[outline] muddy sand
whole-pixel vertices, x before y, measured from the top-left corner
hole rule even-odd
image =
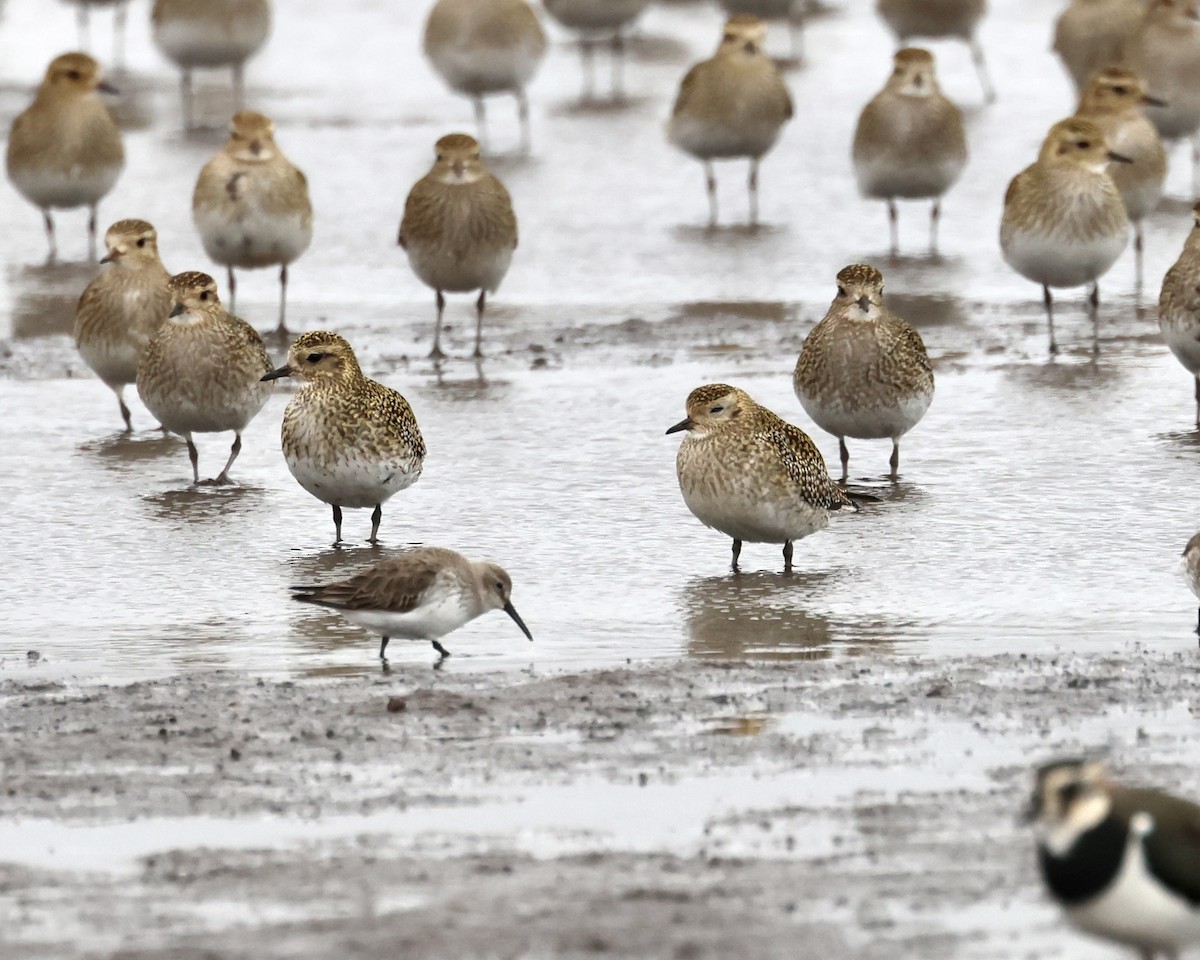
[[[283,680],[215,673],[112,686],[74,687],[43,678],[40,660],[5,659],[0,670],[4,819],[0,824],[0,933],[6,958],[536,957],[1020,957],[1119,956],[1068,931],[1039,891],[1028,832],[1018,821],[1032,761],[1087,749],[1172,787],[1197,792],[1195,774],[1173,764],[1194,755],[1189,740],[1199,699],[1190,651],[1167,655],[1129,647],[1088,658],[1018,655],[952,659],[655,662],[580,674],[438,672],[418,665],[365,676]]]

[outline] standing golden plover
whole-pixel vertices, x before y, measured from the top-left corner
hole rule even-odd
[[[185,129],[191,129],[194,123],[192,76],[194,70],[230,68],[232,72],[235,109],[241,109],[244,101],[244,67],[247,60],[259,51],[271,31],[271,6],[269,0],[156,0],[152,12],[153,41],[163,55],[181,69],[181,88]]]
[[[758,217],[758,172],[761,158],[774,146],[784,125],[793,115],[792,99],[776,66],[764,51],[765,25],[758,17],[741,15],[729,18],[715,56],[692,67],[683,79],[668,125],[668,138],[678,148],[703,162],[710,208],[710,226],[715,226],[719,217],[713,160],[749,158],[749,222],[755,224]]]
[[[373,508],[370,543],[376,543],[384,502],[419,479],[427,450],[409,402],[398,392],[364,376],[349,342],[335,333],[317,331],[301,335],[292,345],[285,365],[263,376],[263,381],[293,376],[302,384],[284,412],[281,435],[283,452],[290,472],[308,493],[332,506],[336,547],[341,543],[342,508]]]
[[[930,224],[930,253],[937,252],[937,232],[941,197],[958,179],[967,161],[967,144],[961,111],[939,90],[932,56],[926,50],[907,48],[895,53],[893,71],[882,91],[869,101],[859,118],[852,147],[852,158],[859,191],[866,197],[885,200],[888,208],[892,255],[898,253],[898,229],[897,198],[932,200]]]
[[[764,20],[782,20],[786,22],[789,30],[792,60],[799,62],[803,57],[803,37],[804,21],[809,5],[809,0],[718,0],[726,13],[731,16],[740,14],[756,16]]]
[[[1125,45],[1122,65],[1138,75],[1155,96],[1163,99],[1165,105],[1148,107],[1146,114],[1165,141],[1192,138],[1193,164],[1193,191],[1200,194],[1200,0],[1151,0],[1144,18]]]
[[[109,265],[85,289],[77,306],[74,331],[76,345],[85,362],[116,395],[127,433],[132,432],[131,415],[123,397],[124,386],[136,382],[139,359],[150,338],[167,319],[173,301],[168,286],[170,278],[159,256],[156,231],[150,223],[135,219],[119,221],[109,228],[104,239],[108,252],[101,262]]]
[[[892,480],[898,478],[899,440],[923,418],[934,396],[934,375],[924,343],[915,329],[887,309],[883,302],[884,278],[876,268],[862,264],[847,266],[837,274],[837,294],[824,318],[816,325],[805,340],[794,371],[793,387],[808,416],[822,429],[838,437],[843,481],[848,475],[849,454],[844,438],[891,439],[893,445],[890,463]]]
[[[594,95],[594,71],[593,64],[594,48],[607,39],[612,57],[612,99],[619,102],[624,98],[623,71],[625,56],[625,43],[624,32],[649,4],[649,0],[543,0],[547,13],[564,26],[578,33],[583,69],[583,101],[590,101]]]
[[[33,103],[12,122],[6,158],[8,176],[19,193],[43,212],[51,261],[58,256],[52,209],[89,208],[88,234],[90,260],[96,257],[97,203],[112,189],[124,166],[124,151],[121,136],[111,112],[99,96],[99,91],[114,93],[115,89],[102,79],[100,68],[94,59],[83,53],[67,53],[52,60]]]
[[[1124,45],[1143,20],[1146,8],[1143,0],[1072,0],[1056,21],[1053,46],[1076,87],[1077,93],[1082,94],[1093,74],[1103,69],[1117,64],[1121,61]]]
[[[235,437],[228,460],[213,484],[233,483],[228,474],[241,449],[241,433],[267,401],[273,385],[261,381],[272,368],[261,337],[250,325],[228,313],[219,301],[215,280],[203,273],[187,272],[172,276],[169,287],[174,303],[167,320],[146,345],[138,369],[136,384],[142,401],[164,428],[185,438],[196,484],[200,484],[197,452],[192,433],[234,431]]]
[[[415,184],[408,196],[398,238],[417,277],[436,291],[437,317],[431,357],[441,358],[440,337],[446,292],[480,292],[476,305],[477,321],[474,357],[481,357],[482,325],[488,292],[495,292],[505,275],[518,242],[517,222],[509,194],[501,182],[488,171],[480,156],[479,143],[462,133],[444,136],[435,144],[436,160],[429,173]]]
[[[1102,129],[1090,121],[1070,117],[1052,127],[1041,149],[1038,160],[1015,177],[1007,188],[999,238],[1004,259],[1021,275],[1042,286],[1051,354],[1058,352],[1054,331],[1052,289],[1091,285],[1089,304],[1093,320],[1099,302],[1098,279],[1108,271],[1128,243],[1129,223],[1120,193],[1107,167],[1110,162],[1130,163],[1129,159],[1109,150]]]
[[[1174,355],[1195,379],[1196,425],[1200,429],[1200,201],[1194,207],[1194,224],[1179,257],[1165,275],[1159,299],[1158,319],[1164,340]]]
[[[243,110],[233,116],[229,142],[202,168],[192,197],[193,218],[208,256],[228,269],[230,310],[236,309],[236,284],[234,268],[254,269],[280,265],[280,302],[277,334],[286,334],[286,300],[289,265],[306,251],[312,240],[313,213],[305,175],[291,163],[275,143],[273,122],[261,114]]]
[[[429,641],[442,658],[450,655],[439,639],[489,610],[504,610],[531,642],[533,637],[511,602],[512,582],[507,572],[495,563],[471,560],[454,551],[435,547],[419,547],[382,561],[346,581],[320,586],[292,586],[294,600],[336,610],[349,622],[381,636],[380,659],[385,659],[390,638]]]
[[[1145,116],[1145,106],[1163,106],[1163,101],[1150,96],[1139,76],[1121,68],[1109,67],[1093,75],[1084,91],[1076,116],[1094,123],[1102,130],[1109,148],[1132,161],[1111,166],[1109,172],[1117,186],[1134,229],[1137,284],[1142,284],[1144,246],[1142,221],[1156,209],[1161,199],[1167,172],[1166,152],[1155,127]]]
[[[704,524],[732,538],[732,570],[736,572],[743,542],[783,544],[785,571],[792,569],[793,543],[827,526],[830,510],[858,509],[829,474],[819,449],[804,432],[753,401],[743,390],[723,384],[710,384],[693,389],[686,400],[687,417],[665,432],[687,431],[677,453],[677,474],[682,495],[689,510]]]
[[[425,24],[424,51],[435,69],[452,90],[471,98],[474,105],[480,141],[487,143],[485,96],[506,93],[513,95],[517,101],[521,127],[521,148],[526,154],[531,148],[529,105],[525,89],[536,73],[545,54],[547,41],[536,14],[525,0],[437,0]]]
[[[895,36],[900,46],[907,46],[910,40],[917,38],[941,39],[946,38],[960,39],[968,44],[986,101],[994,102],[996,95],[987,68],[982,45],[977,36],[978,25],[986,13],[986,0],[877,0],[876,7],[878,13]]]

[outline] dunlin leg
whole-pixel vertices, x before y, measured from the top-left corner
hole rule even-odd
[[[244,65],[240,63],[232,66],[232,79],[235,110],[239,110],[243,109],[244,103]]]
[[[184,433],[184,437],[187,444],[189,456],[193,471],[193,484],[197,486],[200,482],[198,468],[198,452],[190,433]]]
[[[749,200],[749,222],[751,226],[758,225],[758,184],[759,158],[751,158],[749,168],[748,182]]]
[[[234,270],[232,266],[227,266],[227,284],[229,292],[229,301],[228,312],[234,313],[236,306],[236,282]]]
[[[625,99],[624,82],[624,77],[626,54],[625,38],[622,32],[618,30],[614,33],[611,43],[612,69],[612,101],[621,102]]]
[[[718,219],[717,187],[714,168],[711,161],[705,160],[704,165],[707,193],[709,204],[710,212],[709,227],[716,227]]]
[[[783,546],[784,572],[788,573],[792,572],[793,566],[793,541],[787,540]]]
[[[215,479],[214,483],[218,485],[233,484],[228,472],[240,453],[242,444],[240,432],[235,431],[235,439],[231,447],[231,452],[226,464],[220,473]]]
[[[586,38],[581,38],[580,45],[582,79],[581,102],[586,103],[591,101],[594,97],[595,84],[594,75],[594,50],[592,42]]]
[[[449,651],[441,645],[439,641],[433,639],[432,645],[442,658],[450,657]]]
[[[844,437],[839,437],[839,451],[842,470],[842,481],[845,482],[848,477],[849,452]]]
[[[89,259],[94,261],[96,259],[97,245],[97,208],[94,204],[89,207],[89,215],[87,228],[88,232],[88,243]]]
[[[484,153],[488,151],[487,123],[485,102],[482,97],[477,96],[473,99],[473,103],[478,135],[478,140]]]
[[[475,347],[473,356],[476,360],[484,357],[481,348],[482,326],[486,306],[486,290],[481,290],[476,304],[477,318],[477,325]]]
[[[55,227],[52,215],[49,209],[43,209],[44,226],[48,242],[48,259],[51,263],[57,259],[57,248]]]
[[[113,39],[114,49],[114,65],[117,70],[123,70],[125,65],[125,44],[128,3],[122,0],[118,4],[114,13]]]
[[[193,81],[191,69],[183,68],[181,74],[181,90],[182,108],[185,132],[193,129]]]
[[[517,102],[521,134],[521,150],[522,154],[528,155],[532,150],[530,112],[528,98],[524,89],[519,89],[515,95]]]
[[[436,291],[436,314],[435,333],[433,346],[429,356],[434,359],[439,359],[445,356],[440,346],[440,335],[445,305],[445,298],[443,293],[440,289]]]
[[[893,448],[891,456],[889,460],[890,471],[890,479],[894,481],[898,480],[898,470],[900,458],[899,449],[899,439],[893,440]]]
[[[1052,356],[1058,354],[1058,346],[1056,342],[1054,327],[1053,308],[1053,298],[1049,287],[1044,285],[1043,288],[1043,298],[1047,321],[1049,340],[1049,351]]]
[[[335,528],[335,540],[332,546],[337,547],[342,543],[342,524],[343,516],[342,511],[339,505],[333,504],[332,511]]]
[[[381,643],[379,657],[382,660],[386,659],[385,652],[390,639],[387,635],[381,638]]]
[[[120,385],[115,390],[118,401],[121,414],[125,424],[125,428],[124,433],[129,434],[133,432],[130,411],[124,400],[123,393],[124,385]]]
[[[738,563],[742,546],[742,541],[735,538],[732,542],[732,553],[731,572],[738,573],[740,569]]]
[[[378,543],[378,532],[381,522],[382,515],[381,504],[376,504],[371,518],[372,522],[371,534],[368,542],[374,545]]]
[[[932,203],[930,219],[930,240],[929,251],[931,255],[936,256],[938,252],[938,230],[941,212],[940,209],[940,200],[936,199]]]
[[[973,37],[969,41],[972,58],[976,69],[986,102],[990,104],[996,101],[996,93],[989,74],[982,46],[978,39]]]
[[[894,199],[888,197],[887,204],[887,208],[889,221],[890,239],[890,252],[893,257],[897,256],[899,251],[898,234],[898,209]]]
[[[280,297],[279,319],[277,328],[275,333],[281,337],[286,336],[288,332],[286,326],[286,310],[288,275],[288,269],[286,264],[282,264],[280,271],[280,284],[281,288]]]

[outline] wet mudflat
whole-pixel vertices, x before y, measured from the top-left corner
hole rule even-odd
[[[626,105],[578,105],[578,62],[560,34],[535,88],[535,156],[519,159],[510,104],[493,107],[494,168],[512,189],[522,244],[486,326],[487,362],[427,362],[433,300],[410,274],[394,241],[404,196],[442,133],[470,127],[470,105],[447,95],[414,50],[425,5],[339,4],[294,0],[250,74],[251,103],[277,120],[280,144],[308,174],[318,217],[314,248],[292,270],[292,328],[333,327],[352,340],[367,371],[409,397],[431,450],[423,479],[384,508],[383,547],[333,550],[330,514],[295,485],[278,450],[282,389],[248,430],[234,488],[190,490],[186,451],[134,404],[135,437],[118,436],[116,402],[76,357],[67,333],[92,264],[44,265],[40,220],[0,183],[0,495],[5,521],[0,661],[0,940],[8,957],[731,956],[924,957],[1117,956],[1067,933],[1038,890],[1028,835],[1017,823],[1031,761],[1096,748],[1161,785],[1200,795],[1192,760],[1196,610],[1173,566],[1196,523],[1195,476],[1200,453],[1189,380],[1156,335],[1157,284],[1190,226],[1184,151],[1175,156],[1170,197],[1148,225],[1147,287],[1137,295],[1130,256],[1109,274],[1096,330],[1070,294],[1058,314],[1063,356],[1048,359],[1038,292],[1004,267],[995,242],[1004,187],[1070,105],[1068,83],[1047,53],[1051,11],[1035,0],[1011,0],[983,28],[1001,101],[983,109],[965,48],[938,45],[943,85],[967,110],[974,161],[944,207],[941,258],[924,257],[925,209],[903,208],[903,258],[887,258],[884,211],[857,198],[845,164],[855,114],[886,76],[890,41],[865,9],[836,10],[810,25],[808,66],[788,73],[799,113],[763,170],[763,226],[745,229],[742,169],[721,170],[724,228],[707,231],[700,169],[664,145],[661,127],[682,70],[713,47],[719,17],[704,3],[655,7],[634,43]],[[804,337],[832,297],[835,271],[861,258],[884,270],[890,306],[920,329],[935,363],[939,391],[928,417],[905,441],[900,483],[885,481],[887,444],[853,443],[852,481],[882,500],[797,546],[797,573],[784,578],[777,548],[747,545],[739,578],[727,574],[729,542],[688,515],[675,487],[673,424],[696,384],[730,381],[810,431],[832,464],[837,445],[810,425],[791,392],[790,371]],[[409,542],[445,545],[504,563],[535,644],[499,615],[478,620],[447,641],[454,655],[435,673],[428,647],[395,643],[386,676],[363,633],[287,599],[287,584],[342,576]],[[142,8],[134,6],[122,101],[130,165],[101,216],[150,218],[170,269],[210,269],[189,221],[195,173],[223,139],[226,97],[216,77],[202,85],[207,131],[178,132],[175,78],[149,46]],[[20,111],[47,60],[75,41],[69,8],[10,0],[0,24],[0,122]],[[238,311],[264,331],[274,325],[274,276],[241,274]],[[465,355],[473,328],[468,302],[451,301],[451,349]],[[83,257],[82,218],[59,218],[64,256]],[[226,438],[201,438],[202,471],[215,475],[228,451]],[[366,538],[368,514],[347,512],[347,535]]]

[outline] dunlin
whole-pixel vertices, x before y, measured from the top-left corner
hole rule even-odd
[[[1024,277],[1042,286],[1048,326],[1050,353],[1057,353],[1051,289],[1091,285],[1089,303],[1094,319],[1099,300],[1098,282],[1120,255],[1128,242],[1129,224],[1120,193],[1108,169],[1109,162],[1130,163],[1129,159],[1108,149],[1102,129],[1090,121],[1071,118],[1052,126],[1036,162],[1014,177],[1006,193],[1000,233],[1001,248],[1005,260]]]
[[[105,236],[107,252],[101,263],[109,264],[85,289],[77,306],[74,333],[76,345],[85,362],[116,395],[127,433],[132,431],[131,416],[123,395],[125,385],[136,382],[139,359],[150,339],[167,318],[173,302],[168,286],[170,278],[159,256],[156,231],[151,224],[141,220],[124,220],[111,225]]]
[[[478,142],[462,133],[444,136],[435,144],[436,160],[429,173],[415,184],[408,196],[398,238],[417,277],[436,291],[437,319],[431,356],[441,358],[440,337],[446,292],[480,292],[476,305],[477,323],[474,356],[481,357],[482,326],[488,292],[495,292],[505,275],[518,242],[517,221],[508,192],[481,160]]]
[[[268,37],[271,25],[271,5],[269,0],[156,0],[152,12],[153,40],[162,54],[181,69],[181,87],[185,129],[191,129],[194,121],[192,86],[193,70],[230,68],[232,72],[235,109],[241,109],[244,99],[244,68],[246,61],[258,52]]]
[[[1046,887],[1071,924],[1086,933],[1136,950],[1140,960],[1177,960],[1183,948],[1200,942],[1200,806],[1156,789],[1128,787],[1112,782],[1102,762],[1072,759],[1049,763],[1035,771],[1035,786],[1029,815],[1035,826],[1039,866]]]
[[[90,259],[95,259],[97,204],[112,188],[124,167],[124,150],[117,124],[98,92],[116,92],[103,78],[97,61],[83,53],[67,53],[52,60],[33,103],[12,122],[6,157],[8,176],[20,194],[42,211],[52,260],[58,255],[52,209],[89,208],[88,234]]]
[[[625,53],[624,32],[649,4],[649,0],[543,0],[547,13],[565,27],[579,34],[579,42],[583,66],[583,98],[586,102],[594,97],[594,77],[593,60],[595,47],[607,42],[611,51],[612,65],[612,99],[617,102],[624,97],[623,80]]]
[[[718,208],[713,160],[749,158],[749,219],[752,224],[758,221],[758,174],[761,158],[774,146],[783,127],[793,115],[792,99],[777,67],[764,51],[765,25],[758,17],[741,15],[729,18],[715,56],[692,67],[683,79],[668,125],[668,138],[678,148],[703,162],[710,208],[710,226],[717,224]]]
[[[805,433],[755,402],[745,391],[723,384],[709,384],[692,390],[686,401],[687,417],[667,430],[667,434],[687,431],[677,454],[677,477],[686,506],[704,524],[732,538],[732,569],[736,572],[743,542],[782,543],[785,571],[792,570],[793,542],[828,526],[829,512],[843,508],[858,509],[829,475],[819,449]]]
[[[275,143],[273,121],[259,113],[242,110],[233,116],[229,141],[201,170],[192,199],[193,218],[206,251],[214,261],[227,267],[230,309],[236,309],[236,284],[234,268],[251,269],[280,266],[280,302],[277,334],[285,334],[288,266],[306,251],[312,239],[313,213],[305,175],[291,163]]]
[[[960,39],[968,44],[986,100],[992,103],[995,99],[995,92],[987,68],[983,48],[977,36],[978,25],[986,13],[986,0],[877,0],[876,10],[903,47],[915,38],[941,39],[946,38]]]
[[[1142,264],[1144,247],[1142,221],[1156,209],[1161,199],[1167,172],[1167,156],[1160,137],[1144,112],[1147,106],[1164,106],[1163,101],[1149,95],[1144,84],[1137,75],[1121,68],[1109,67],[1093,75],[1084,91],[1076,116],[1094,123],[1102,130],[1108,147],[1132,162],[1114,164],[1109,171],[1121,195],[1128,217],[1134,227],[1137,277],[1138,285],[1142,282]]]
[[[118,71],[124,67],[125,33],[129,0],[68,0],[76,9],[81,46],[87,49],[90,45],[90,21],[91,11],[97,8],[110,7],[114,10],[113,39],[114,65]]]
[[[792,59],[798,62],[803,56],[803,35],[804,21],[809,5],[809,0],[720,0],[720,4],[728,15],[751,15],[766,20],[781,20],[786,22],[789,30]]]
[[[363,375],[351,345],[336,333],[317,331],[301,335],[292,345],[285,365],[263,376],[263,381],[293,376],[301,385],[284,412],[281,435],[284,455],[289,471],[309,494],[332,506],[336,547],[341,543],[342,508],[373,508],[370,543],[376,543],[384,502],[419,479],[427,450],[409,402],[398,392]]]
[[[169,286],[174,305],[167,321],[157,331],[144,350],[137,372],[137,387],[143,402],[165,429],[183,436],[187,443],[195,484],[199,484],[198,453],[192,438],[193,433],[234,431],[235,437],[229,458],[214,484],[230,484],[229,471],[240,452],[242,431],[264,405],[273,386],[261,380],[272,368],[260,335],[248,324],[226,312],[219,300],[215,281],[204,273],[188,272],[172,276]]]
[[[1056,21],[1053,46],[1072,80],[1078,93],[1082,94],[1092,74],[1120,62],[1125,43],[1142,22],[1146,8],[1143,0],[1072,0]]]
[[[511,577],[497,564],[485,561],[473,561],[450,549],[422,546],[380,562],[348,580],[327,585],[292,587],[295,600],[336,610],[350,623],[382,636],[379,657],[384,660],[390,638],[429,641],[442,658],[450,655],[439,639],[490,610],[504,610],[531,641],[532,636],[511,602]]]
[[[434,68],[452,90],[473,99],[480,140],[487,143],[485,96],[509,93],[516,99],[520,116],[522,150],[527,153],[531,147],[529,105],[525,89],[536,73],[545,54],[547,41],[536,14],[525,0],[437,0],[425,24],[424,51]]]
[[[882,91],[869,101],[859,118],[851,153],[859,190],[864,196],[887,201],[893,256],[898,252],[898,229],[897,198],[931,200],[930,251],[936,252],[941,197],[958,179],[967,161],[967,142],[961,112],[939,89],[932,55],[922,49],[906,48],[894,54],[893,71]]]
[[[1159,299],[1158,319],[1163,338],[1174,355],[1195,379],[1196,425],[1200,429],[1200,201],[1194,207],[1194,225],[1177,260],[1165,275]]]
[[[876,268],[862,264],[847,266],[837,274],[837,293],[825,316],[807,336],[794,370],[793,385],[797,396],[808,415],[820,428],[838,437],[843,479],[848,475],[849,454],[844,438],[891,439],[893,446],[890,461],[892,479],[897,479],[900,439],[923,418],[934,396],[934,375],[924,343],[915,329],[888,310],[883,301],[884,278]]]
[[[1190,538],[1183,551],[1180,562],[1186,583],[1194,596],[1200,601],[1200,532]],[[1200,614],[1198,614],[1198,623],[1196,631],[1200,635]]]
[[[1200,59],[1200,0],[1152,0],[1141,23],[1127,41],[1122,64],[1141,77],[1147,88],[1164,101],[1164,106],[1147,107],[1146,114],[1164,140],[1171,141],[1187,137],[1192,138],[1194,191],[1200,193]]]

